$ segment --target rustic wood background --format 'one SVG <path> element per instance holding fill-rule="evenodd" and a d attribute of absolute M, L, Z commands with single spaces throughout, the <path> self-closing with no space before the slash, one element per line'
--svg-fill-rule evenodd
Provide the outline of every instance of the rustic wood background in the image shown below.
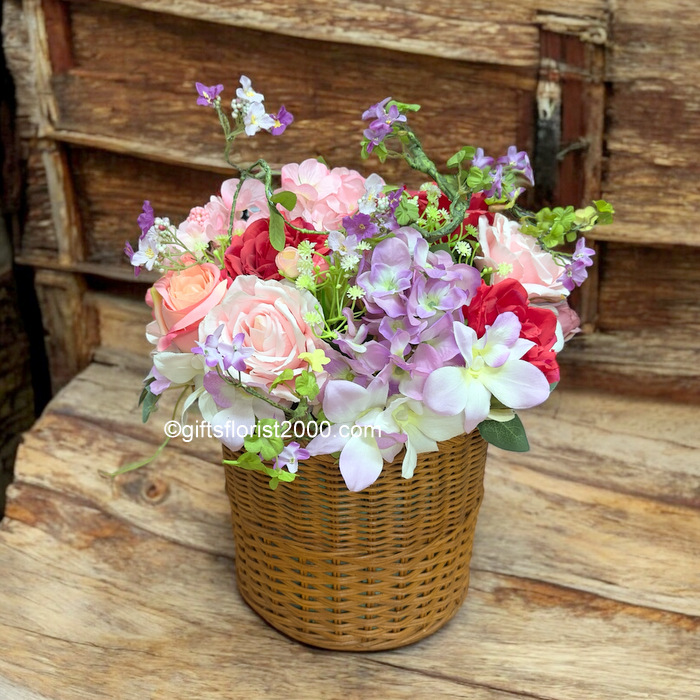
<path fill-rule="evenodd" d="M 692 0 L 675 2 L 673 14 L 662 0 L 525 0 L 507 10 L 488 2 L 388 0 L 379 5 L 351 0 L 277 3 L 224 0 L 4 0 L 4 47 L 16 84 L 26 174 L 26 216 L 15 244 L 17 263 L 34 268 L 55 389 L 88 364 L 97 347 L 122 335 L 131 339 L 134 314 L 141 314 L 148 275 L 136 282 L 122 251 L 124 240 L 136 238 L 135 218 L 145 197 L 175 221 L 214 192 L 227 172 L 221 161 L 221 141 L 211 112 L 194 106 L 193 81 L 224 82 L 229 98 L 241 73 L 251 75 L 273 106 L 284 102 L 298 119 L 282 139 L 260 137 L 240 147 L 243 161 L 262 154 L 276 165 L 321 153 L 330 164 L 377 170 L 389 178 L 411 178 L 398 164 L 360 163 L 357 147 L 362 107 L 388 94 L 425 105 L 414 123 L 438 161 L 464 143 L 478 142 L 494 153 L 513 143 L 534 152 L 538 88 L 547 79 L 558 81 L 562 93 L 561 150 L 579 144 L 558 162 L 557 200 L 575 205 L 601 194 L 615 203 L 618 214 L 616 225 L 597 231 L 599 258 L 593 283 L 578 302 L 589 332 L 563 354 L 567 382 L 693 400 L 700 388 L 697 335 L 700 325 L 700 231 L 691 223 L 700 202 L 696 181 L 700 170 L 698 4 Z M 146 345 L 121 346 L 142 353 Z"/>

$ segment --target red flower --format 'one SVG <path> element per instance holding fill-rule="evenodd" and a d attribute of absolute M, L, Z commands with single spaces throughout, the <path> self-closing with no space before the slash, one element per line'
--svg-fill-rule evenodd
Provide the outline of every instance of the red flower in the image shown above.
<path fill-rule="evenodd" d="M 552 349 L 556 341 L 556 328 L 557 318 L 552 310 L 529 306 L 526 289 L 517 280 L 507 279 L 490 286 L 483 282 L 470 304 L 462 308 L 468 325 L 474 329 L 478 337 L 483 336 L 487 325 L 491 325 L 499 314 L 510 311 L 516 315 L 522 326 L 520 337 L 536 343 L 522 358 L 535 366 L 544 373 L 549 383 L 559 381 L 559 369 L 556 359 L 556 354 Z"/>
<path fill-rule="evenodd" d="M 253 275 L 262 279 L 272 279 L 281 280 L 275 260 L 278 251 L 273 248 L 269 240 L 269 219 L 260 219 L 250 224 L 242 235 L 233 237 L 230 245 L 225 252 L 224 257 L 226 272 L 229 278 L 233 279 L 239 275 Z M 315 250 L 322 254 L 326 254 L 328 250 L 325 246 L 327 234 L 306 234 L 293 229 L 289 224 L 285 224 L 285 246 L 297 246 L 303 239 L 317 244 Z M 298 218 L 291 222 L 297 227 L 311 229 L 310 225 L 302 219 Z"/>

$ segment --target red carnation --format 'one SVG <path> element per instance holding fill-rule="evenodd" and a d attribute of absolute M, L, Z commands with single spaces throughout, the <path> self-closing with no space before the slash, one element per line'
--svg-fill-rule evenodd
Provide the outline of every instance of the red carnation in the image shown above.
<path fill-rule="evenodd" d="M 225 252 L 224 259 L 226 271 L 229 278 L 233 279 L 239 275 L 253 275 L 262 279 L 272 279 L 281 280 L 275 260 L 278 251 L 273 248 L 269 239 L 269 219 L 260 219 L 251 223 L 241 236 L 233 236 L 230 245 Z M 286 223 L 285 228 L 285 246 L 297 247 L 302 240 L 307 240 L 316 243 L 316 251 L 322 254 L 327 254 L 328 250 L 325 246 L 327 234 L 323 233 L 313 234 L 302 233 Z M 302 219 L 298 218 L 291 223 L 300 228 L 311 229 L 310 225 Z"/>
<path fill-rule="evenodd" d="M 498 315 L 510 311 L 516 315 L 522 325 L 520 337 L 536 343 L 522 358 L 535 366 L 544 373 L 549 383 L 559 381 L 559 369 L 556 359 L 556 354 L 552 349 L 556 341 L 556 327 L 557 319 L 555 313 L 548 309 L 529 306 L 526 289 L 517 280 L 507 279 L 490 286 L 482 282 L 469 306 L 462 307 L 468 326 L 474 329 L 478 337 L 483 336 L 487 325 L 492 325 Z"/>

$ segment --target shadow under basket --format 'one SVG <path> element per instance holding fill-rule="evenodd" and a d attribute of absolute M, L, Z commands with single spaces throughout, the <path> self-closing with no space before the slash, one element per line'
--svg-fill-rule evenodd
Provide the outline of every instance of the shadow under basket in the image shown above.
<path fill-rule="evenodd" d="M 435 632 L 455 615 L 467 593 L 471 553 L 477 514 L 483 495 L 483 479 L 487 445 L 477 431 L 440 443 L 440 452 L 420 454 L 413 479 L 401 478 L 402 452 L 392 464 L 385 463 L 378 481 L 358 494 L 347 490 L 336 461 L 329 456 L 312 457 L 301 465 L 293 483 L 281 483 L 273 492 L 265 475 L 226 464 L 226 488 L 231 504 L 236 556 L 236 574 L 240 593 L 249 606 L 273 627 L 296 641 L 327 649 L 357 651 L 386 650 L 411 644 Z M 224 447 L 224 459 L 235 459 L 233 452 Z"/>

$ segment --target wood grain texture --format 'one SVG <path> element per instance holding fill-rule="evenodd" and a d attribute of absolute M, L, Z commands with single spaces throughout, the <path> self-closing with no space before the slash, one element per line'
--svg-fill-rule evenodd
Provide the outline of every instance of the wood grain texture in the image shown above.
<path fill-rule="evenodd" d="M 483 12 L 479 6 L 466 13 L 448 0 L 427 5 L 413 1 L 408 3 L 392 2 L 388 3 L 360 2 L 353 0 L 335 0 L 329 3 L 322 0 L 312 0 L 302 5 L 277 3 L 261 0 L 244 5 L 228 0 L 222 3 L 215 0 L 118 0 L 121 5 L 229 26 L 265 31 L 290 37 L 312 38 L 327 42 L 338 42 L 370 47 L 378 47 L 444 58 L 473 61 L 477 55 L 480 62 L 517 66 L 530 66 L 536 58 L 538 37 L 533 8 L 528 8 L 516 18 L 505 20 L 503 14 Z M 600 13 L 603 2 L 591 2 Z M 219 26 L 213 32 L 222 32 Z M 483 10 L 489 6 L 482 3 Z"/>
<path fill-rule="evenodd" d="M 358 145 L 363 127 L 360 116 L 364 107 L 390 94 L 409 101 L 417 99 L 424 85 L 431 84 L 431 105 L 413 119 L 417 130 L 426 135 L 426 146 L 437 159 L 446 159 L 462 144 L 478 138 L 489 148 L 502 150 L 512 142 L 518 123 L 517 101 L 521 92 L 534 88 L 533 71 L 520 72 L 432 58 L 407 56 L 398 52 L 288 38 L 278 53 L 267 50 L 275 35 L 222 26 L 217 33 L 217 52 L 212 54 L 212 25 L 95 3 L 71 6 L 75 69 L 54 78 L 53 88 L 60 106 L 57 133 L 92 135 L 95 143 L 120 150 L 115 140 L 142 144 L 141 152 L 154 158 L 162 151 L 164 158 L 221 164 L 222 142 L 214 114 L 194 105 L 194 81 L 202 79 L 226 84 L 225 101 L 233 98 L 238 74 L 249 74 L 265 91 L 269 108 L 282 103 L 297 116 L 294 125 L 281 138 L 261 137 L 237 142 L 236 158 L 251 163 L 261 155 L 276 165 L 322 154 L 330 164 L 361 168 Z M 474 110 L 464 109 L 465 104 L 491 104 L 488 123 Z M 466 96 L 456 103 L 454 93 Z M 151 41 L 155 31 L 160 41 Z"/>
<path fill-rule="evenodd" d="M 695 184 L 700 174 L 698 155 L 700 151 L 700 87 L 697 76 L 700 65 L 700 54 L 697 49 L 700 6 L 691 0 L 681 0 L 673 4 L 673 13 L 669 15 L 669 5 L 659 0 L 618 0 L 613 14 L 612 39 L 607 66 L 611 87 L 607 144 L 609 155 L 607 175 L 604 182 L 604 196 L 614 202 L 618 213 L 618 224 L 595 233 L 599 239 L 664 244 L 700 245 L 700 233 L 688 223 L 694 216 L 700 202 L 700 194 Z"/>
<path fill-rule="evenodd" d="M 0 556 L 6 571 L 0 601 L 0 692 L 10 700 L 96 697 L 133 699 L 178 697 L 225 698 L 439 698 L 581 700 L 657 698 L 689 700 L 700 681 L 696 660 L 700 649 L 697 584 L 698 507 L 670 505 L 667 499 L 686 480 L 700 476 L 698 469 L 672 452 L 661 458 L 668 464 L 685 465 L 674 479 L 656 480 L 664 465 L 642 457 L 649 449 L 698 447 L 687 407 L 650 402 L 633 412 L 634 402 L 617 397 L 562 392 L 560 403 L 532 413 L 528 426 L 535 450 L 521 460 L 495 450 L 489 455 L 487 493 L 479 521 L 469 597 L 455 619 L 435 636 L 407 649 L 371 654 L 328 653 L 293 644 L 262 623 L 240 600 L 233 583 L 234 562 L 222 470 L 213 462 L 216 446 L 200 447 L 199 455 L 175 445 L 161 463 L 118 479 L 113 489 L 94 473 L 98 465 L 110 467 L 155 444 L 157 424 L 137 433 L 139 420 L 124 397 L 138 388 L 140 374 L 94 364 L 59 395 L 21 448 L 17 482 L 11 489 L 8 515 L 0 528 Z M 576 433 L 583 448 L 571 449 L 561 464 L 551 454 Z M 674 584 L 676 603 L 692 615 L 659 606 Z M 614 579 L 634 602 L 615 600 L 611 586 Z M 653 582 L 654 590 L 639 590 L 644 581 Z"/>

